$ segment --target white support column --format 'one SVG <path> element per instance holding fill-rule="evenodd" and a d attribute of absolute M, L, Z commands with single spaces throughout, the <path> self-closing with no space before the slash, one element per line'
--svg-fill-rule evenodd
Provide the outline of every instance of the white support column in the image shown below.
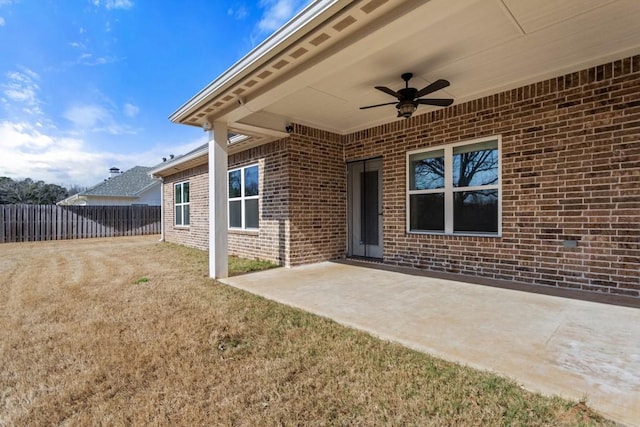
<path fill-rule="evenodd" d="M 160 203 L 161 209 L 161 220 L 160 218 L 161 226 L 161 236 L 160 241 L 163 242 L 165 241 L 165 210 L 166 208 L 164 202 L 165 201 L 164 196 L 165 185 L 163 177 L 160 177 L 161 187 L 161 205 Z"/>
<path fill-rule="evenodd" d="M 215 122 L 209 137 L 209 161 L 208 165 L 209 169 L 209 273 L 211 278 L 228 278 L 228 249 L 227 245 L 228 211 L 227 179 L 228 167 L 227 140 L 228 131 L 226 123 L 220 122 Z"/>

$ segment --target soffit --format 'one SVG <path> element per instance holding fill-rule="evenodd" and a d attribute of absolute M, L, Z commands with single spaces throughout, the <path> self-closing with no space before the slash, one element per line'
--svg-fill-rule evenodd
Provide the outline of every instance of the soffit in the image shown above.
<path fill-rule="evenodd" d="M 202 105 L 203 116 L 191 116 L 192 124 L 207 118 L 226 121 L 230 126 L 251 121 L 254 114 L 268 114 L 282 119 L 344 134 L 395 120 L 396 111 L 393 105 L 367 110 L 359 110 L 360 106 L 394 101 L 392 97 L 375 90 L 374 86 L 381 85 L 396 89 L 402 87 L 401 72 L 412 72 L 415 76 L 410 86 L 420 88 L 440 78 L 448 79 L 452 85 L 431 97 L 452 97 L 459 103 L 607 62 L 640 53 L 640 2 L 633 0 L 602 1 L 588 0 L 483 0 L 379 1 L 378 7 L 370 14 L 363 13 L 362 8 L 370 2 L 352 1 L 333 17 L 306 34 L 288 48 L 286 55 L 308 47 L 310 42 L 324 33 L 330 35 L 322 49 L 311 50 L 283 67 L 271 80 L 253 88 L 246 88 L 256 77 L 246 77 L 232 93 L 244 83 L 242 105 L 230 103 L 215 111 L 206 111 L 212 105 Z M 420 106 L 416 114 L 432 111 L 433 107 Z"/>

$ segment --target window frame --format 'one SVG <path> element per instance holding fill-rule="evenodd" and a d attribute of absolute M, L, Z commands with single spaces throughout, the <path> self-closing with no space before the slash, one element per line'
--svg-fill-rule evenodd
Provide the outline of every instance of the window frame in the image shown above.
<path fill-rule="evenodd" d="M 406 169 L 406 176 L 405 189 L 406 233 L 409 234 L 486 237 L 502 237 L 502 139 L 500 134 L 487 137 L 480 138 L 413 150 L 407 152 L 405 165 Z M 489 142 L 496 141 L 498 162 L 497 171 L 498 184 L 467 186 L 469 187 L 455 187 L 453 181 L 453 151 L 457 147 Z M 496 189 L 498 193 L 497 220 L 497 232 L 454 231 L 454 193 L 464 191 L 472 191 L 491 190 Z M 411 190 L 411 175 L 410 160 L 412 155 L 423 153 L 434 152 L 440 150 L 444 151 L 444 186 L 441 188 L 421 190 Z M 418 194 L 439 194 L 444 193 L 444 231 L 430 230 L 411 230 L 411 195 Z"/>
<path fill-rule="evenodd" d="M 227 207 L 229 215 L 228 216 L 228 229 L 232 231 L 241 231 L 258 232 L 260 229 L 260 196 L 261 192 L 260 187 L 260 168 L 259 163 L 254 163 L 243 166 L 229 169 L 227 173 Z M 245 170 L 253 167 L 256 167 L 258 172 L 258 195 L 245 196 Z M 258 210 L 257 214 L 258 222 L 258 227 L 248 227 L 246 224 L 246 202 L 250 200 L 258 200 Z M 229 190 L 229 177 L 231 173 L 236 171 L 240 171 L 240 188 L 241 192 L 239 197 L 230 197 Z M 240 202 L 241 210 L 240 209 L 241 221 L 241 226 L 239 227 L 231 225 L 231 202 Z"/>
<path fill-rule="evenodd" d="M 174 183 L 174 193 L 173 198 L 174 212 L 174 227 L 187 228 L 190 226 L 190 188 L 190 183 L 187 179 L 187 181 L 183 181 Z M 187 223 L 183 222 L 185 218 L 184 211 L 185 206 L 189 206 L 189 218 Z M 179 207 L 181 211 L 181 217 L 182 221 L 179 225 L 177 221 L 177 216 L 175 215 L 176 209 Z M 184 187 L 185 183 L 188 187 L 189 200 L 185 202 L 184 199 Z M 181 201 L 179 204 L 176 200 L 177 188 L 180 187 Z"/>

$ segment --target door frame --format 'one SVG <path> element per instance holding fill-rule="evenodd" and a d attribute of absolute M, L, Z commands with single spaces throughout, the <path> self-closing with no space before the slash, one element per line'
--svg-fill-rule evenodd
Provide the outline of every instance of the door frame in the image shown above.
<path fill-rule="evenodd" d="M 380 156 L 369 158 L 356 160 L 347 162 L 347 257 L 374 259 L 381 260 L 383 257 L 383 243 L 384 239 L 383 232 L 383 224 L 384 220 L 383 211 L 383 158 Z M 354 203 L 361 203 L 362 198 L 358 201 L 354 200 L 354 195 L 360 192 L 353 187 L 360 184 L 359 177 L 354 177 L 354 172 L 366 172 L 369 170 L 378 170 L 378 212 L 375 213 L 378 217 L 378 245 L 372 245 L 362 244 L 362 248 L 355 246 L 354 234 L 360 230 L 359 226 L 362 221 L 359 217 L 360 209 L 354 208 Z M 357 165 L 362 165 L 362 169 L 356 170 Z M 372 169 L 367 169 L 367 165 L 373 165 Z"/>

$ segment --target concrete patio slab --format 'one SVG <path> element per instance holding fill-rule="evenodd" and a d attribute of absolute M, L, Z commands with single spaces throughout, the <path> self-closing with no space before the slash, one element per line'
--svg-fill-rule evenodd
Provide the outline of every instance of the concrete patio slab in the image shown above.
<path fill-rule="evenodd" d="M 627 425 L 640 426 L 640 309 L 485 286 L 337 263 L 326 262 L 288 269 L 282 268 L 224 279 L 225 283 L 264 297 L 333 319 L 340 323 L 445 359 L 510 377 L 529 390 L 578 400 L 586 398 L 587 404 L 609 418 Z"/>

